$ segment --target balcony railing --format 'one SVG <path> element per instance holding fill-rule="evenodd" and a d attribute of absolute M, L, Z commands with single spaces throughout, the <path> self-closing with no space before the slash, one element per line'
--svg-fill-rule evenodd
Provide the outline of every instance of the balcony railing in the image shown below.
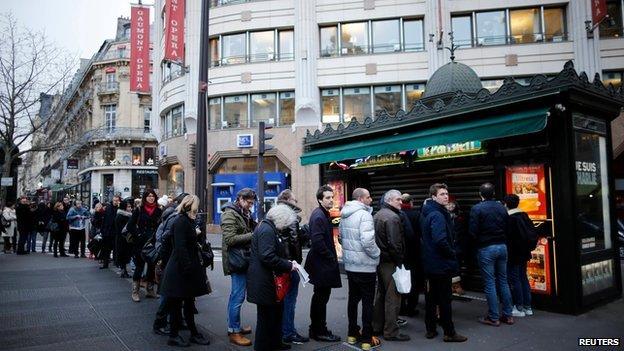
<path fill-rule="evenodd" d="M 105 61 L 123 59 L 130 59 L 130 50 L 125 49 L 123 50 L 109 50 L 106 54 L 101 57 L 98 58 L 98 61 Z"/>
<path fill-rule="evenodd" d="M 98 87 L 97 91 L 98 95 L 111 94 L 118 94 L 119 92 L 119 82 L 113 81 L 115 82 L 104 82 L 99 84 Z"/>

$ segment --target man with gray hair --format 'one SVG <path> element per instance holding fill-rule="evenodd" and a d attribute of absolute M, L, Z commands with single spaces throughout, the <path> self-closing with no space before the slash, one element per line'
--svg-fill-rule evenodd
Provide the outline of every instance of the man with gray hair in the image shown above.
<path fill-rule="evenodd" d="M 348 344 L 362 343 L 362 349 L 369 349 L 380 344 L 378 339 L 372 335 L 372 324 L 376 277 L 376 270 L 379 263 L 380 250 L 375 241 L 375 233 L 371 207 L 372 199 L 368 190 L 361 188 L 357 188 L 353 191 L 352 200 L 346 203 L 341 211 L 340 234 L 343 251 L 343 260 L 347 274 L 349 287 L 348 300 L 348 336 L 347 340 Z M 360 336 L 360 329 L 357 324 L 358 306 L 361 299 L 362 303 L 362 327 Z"/>
<path fill-rule="evenodd" d="M 401 299 L 392 276 L 396 268 L 404 265 L 405 244 L 404 231 L 400 216 L 402 192 L 392 189 L 383 195 L 384 200 L 379 211 L 374 215 L 376 245 L 380 248 L 380 263 L 377 269 L 378 283 L 374 309 L 373 327 L 376 334 L 383 334 L 384 339 L 391 341 L 410 341 L 410 336 L 399 333 L 399 328 L 396 322 L 400 308 Z"/>

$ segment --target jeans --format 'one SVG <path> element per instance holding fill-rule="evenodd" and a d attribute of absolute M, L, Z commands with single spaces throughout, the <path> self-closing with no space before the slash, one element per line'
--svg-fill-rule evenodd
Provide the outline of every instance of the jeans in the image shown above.
<path fill-rule="evenodd" d="M 49 232 L 47 231 L 43 231 L 38 233 L 41 234 L 42 238 L 42 252 L 45 252 L 48 239 L 49 235 Z M 51 240 L 52 242 L 52 239 Z"/>
<path fill-rule="evenodd" d="M 399 313 L 401 302 L 401 297 L 397 290 L 392 274 L 394 273 L 396 267 L 393 263 L 383 262 L 377 268 L 377 290 L 374 305 L 373 327 L 375 332 L 383 331 L 384 338 L 395 337 L 399 334 L 399 328 L 396 323 Z"/>
<path fill-rule="evenodd" d="M 452 320 L 452 275 L 427 275 L 426 279 L 425 300 L 426 309 L 425 310 L 425 322 L 427 332 L 436 332 L 438 322 L 442 326 L 445 335 L 452 336 L 456 334 Z M 436 312 L 439 307 L 439 322 Z"/>
<path fill-rule="evenodd" d="M 500 316 L 499 313 L 499 304 L 497 292 L 499 292 L 503 306 L 502 315 L 506 317 L 511 317 L 512 309 L 511 296 L 507 279 L 507 249 L 505 244 L 496 244 L 478 249 L 478 259 L 481 273 L 484 283 L 484 291 L 486 295 L 488 306 L 488 318 L 494 321 L 498 321 Z"/>
<path fill-rule="evenodd" d="M 290 288 L 284 299 L 283 307 L 282 328 L 282 334 L 284 338 L 290 337 L 296 335 L 297 331 L 294 324 L 295 310 L 297 297 L 298 293 L 298 287 L 300 279 L 298 271 L 291 272 L 291 277 Z"/>
<path fill-rule="evenodd" d="M 527 263 L 526 261 L 520 264 L 508 264 L 508 280 L 512 296 L 513 303 L 518 309 L 531 307 L 531 292 L 526 271 Z"/>
<path fill-rule="evenodd" d="M 279 326 L 282 325 L 283 304 L 266 305 L 257 305 L 257 317 L 254 350 L 259 351 L 266 351 L 279 350 L 282 342 L 282 334 Z"/>
<path fill-rule="evenodd" d="M 26 251 L 36 252 L 36 245 L 37 233 L 36 231 L 32 231 L 28 233 L 27 242 L 26 241 L 27 246 L 27 250 Z"/>
<path fill-rule="evenodd" d="M 228 303 L 228 333 L 239 333 L 241 330 L 240 311 L 246 295 L 246 273 L 231 273 L 231 291 Z"/>
<path fill-rule="evenodd" d="M 370 341 L 373 334 L 373 329 L 372 324 L 373 318 L 376 277 L 376 273 L 356 272 L 347 272 L 348 282 L 348 304 L 347 308 L 348 322 L 348 335 L 357 337 L 359 333 L 359 328 L 357 323 L 358 315 L 358 307 L 360 300 L 362 303 L 362 340 L 366 342 Z"/>

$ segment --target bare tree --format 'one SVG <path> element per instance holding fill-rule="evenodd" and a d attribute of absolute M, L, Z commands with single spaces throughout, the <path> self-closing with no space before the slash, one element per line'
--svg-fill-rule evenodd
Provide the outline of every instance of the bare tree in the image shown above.
<path fill-rule="evenodd" d="M 35 144 L 31 142 L 34 134 L 43 132 L 46 125 L 47 119 L 36 118 L 40 103 L 40 93 L 49 94 L 64 89 L 64 84 L 71 78 L 71 74 L 74 70 L 76 59 L 65 51 L 57 47 L 49 41 L 44 32 L 37 32 L 20 26 L 11 13 L 0 14 L 0 142 L 4 155 L 3 166 L 0 172 L 3 177 L 8 176 L 14 161 L 27 153 L 49 151 L 59 148 L 61 144 L 51 144 L 43 138 L 44 142 Z M 0 199 L 2 203 L 6 197 L 6 187 L 2 187 Z"/>

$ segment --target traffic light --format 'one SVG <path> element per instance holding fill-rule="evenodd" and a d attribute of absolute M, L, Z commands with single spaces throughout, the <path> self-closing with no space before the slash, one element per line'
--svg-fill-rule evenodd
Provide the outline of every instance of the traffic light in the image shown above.
<path fill-rule="evenodd" d="M 266 150 L 267 151 L 273 149 L 273 146 L 265 143 L 268 140 L 272 139 L 274 135 L 266 133 L 266 130 L 272 128 L 272 126 L 265 126 L 265 122 L 261 121 L 263 122 L 259 122 L 259 143 L 258 150 L 259 154 L 264 154 Z"/>

